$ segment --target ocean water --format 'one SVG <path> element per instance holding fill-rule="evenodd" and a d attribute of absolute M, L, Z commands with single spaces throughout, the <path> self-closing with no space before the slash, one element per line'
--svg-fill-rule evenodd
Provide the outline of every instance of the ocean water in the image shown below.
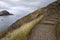
<path fill-rule="evenodd" d="M 19 14 L 13 15 L 4 16 L 0 16 L 0 31 L 2 31 L 7 28 L 19 19 L 25 16 L 26 15 L 28 15 L 28 13 L 24 14 L 25 13 L 21 13 L 24 15 Z"/>
<path fill-rule="evenodd" d="M 0 16 L 0 31 L 2 31 L 7 28 L 16 21 L 21 18 L 29 14 L 35 10 L 39 8 L 40 8 L 44 7 L 53 2 L 57 0 L 0 0 L 0 10 L 6 10 L 15 15 L 2 16 Z"/>

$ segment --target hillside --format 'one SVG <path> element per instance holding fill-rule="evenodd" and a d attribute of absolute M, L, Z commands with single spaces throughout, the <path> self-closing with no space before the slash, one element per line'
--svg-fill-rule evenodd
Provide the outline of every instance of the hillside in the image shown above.
<path fill-rule="evenodd" d="M 34 19 L 35 19 L 39 16 L 43 14 L 45 8 L 40 8 L 42 9 L 39 9 L 28 15 L 23 17 L 24 18 L 22 18 L 18 20 L 14 23 L 7 29 L 1 33 L 0 34 L 1 34 L 0 37 L 0 38 L 3 37 L 2 35 L 6 36 L 5 35 L 8 33 L 6 32 L 11 32 L 15 30 L 16 29 L 17 29 L 24 24 L 29 22 L 33 20 Z M 42 12 L 41 13 L 41 11 L 42 11 Z"/>
<path fill-rule="evenodd" d="M 20 30 L 17 29 L 20 29 L 24 25 L 24 27 L 22 29 L 26 27 L 26 25 L 25 24 L 29 25 L 27 23 L 29 23 L 32 22 L 32 20 L 34 20 L 40 17 L 41 15 L 44 15 L 43 19 L 41 20 L 42 21 L 37 23 L 37 25 L 33 26 L 33 29 L 31 28 L 31 31 L 29 31 L 30 33 L 28 33 L 29 35 L 27 36 L 27 40 L 60 40 L 60 30 L 59 30 L 60 29 L 60 1 L 56 1 L 56 2 L 54 2 L 48 5 L 47 7 L 44 7 L 44 8 L 39 9 L 34 12 L 18 20 L 10 26 L 10 28 L 8 28 L 8 30 L 5 31 L 5 32 L 3 32 L 4 35 L 6 35 L 6 34 L 11 36 L 11 34 L 9 34 L 9 33 L 12 33 L 13 34 L 15 31 L 17 32 L 17 34 L 20 34 L 21 32 L 19 32 Z M 20 36 L 16 39 L 15 40 L 20 40 L 20 39 L 18 39 Z M 30 30 L 27 27 L 26 30 Z M 2 40 L 4 40 L 4 38 L 7 38 L 7 37 L 4 37 Z M 32 27 L 30 24 L 29 28 Z M 14 34 L 13 37 L 15 36 Z M 10 39 L 10 37 L 8 39 Z M 15 30 L 18 30 L 18 31 Z M 7 33 L 8 32 L 8 34 Z M 12 39 L 14 39 L 12 38 Z M 35 22 L 36 23 L 36 22 Z M 33 25 L 33 24 L 32 24 Z M 59 28 L 59 29 L 58 29 Z M 24 30 L 25 31 L 25 30 Z M 5 33 L 5 34 L 4 33 Z M 17 35 L 16 35 L 17 36 Z"/>

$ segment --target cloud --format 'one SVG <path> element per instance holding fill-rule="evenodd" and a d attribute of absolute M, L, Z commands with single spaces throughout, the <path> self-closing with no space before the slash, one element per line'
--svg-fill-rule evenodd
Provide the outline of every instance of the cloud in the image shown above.
<path fill-rule="evenodd" d="M 22 5 L 30 7 L 37 7 L 43 5 L 43 6 L 55 0 L 2 0 L 12 5 L 13 6 L 17 6 Z"/>
<path fill-rule="evenodd" d="M 18 14 L 23 13 L 31 12 L 35 9 L 29 7 L 21 6 L 17 6 L 15 7 L 11 7 L 8 11 L 14 14 Z"/>
<path fill-rule="evenodd" d="M 7 8 L 11 7 L 8 3 L 1 1 L 0 2 L 0 8 L 3 9 L 9 9 Z"/>
<path fill-rule="evenodd" d="M 22 5 L 25 5 L 29 7 L 35 7 L 36 8 L 45 6 L 57 0 L 32 0 L 34 1 L 30 0 L 24 0 L 22 3 L 21 1 Z"/>
<path fill-rule="evenodd" d="M 34 7 L 38 6 L 38 5 L 42 3 L 40 2 L 22 2 L 22 5 L 28 6 L 32 7 L 30 6 Z"/>
<path fill-rule="evenodd" d="M 0 0 L 3 1 L 12 5 L 12 6 L 16 5 L 20 5 L 18 4 L 22 1 L 20 0 Z"/>
<path fill-rule="evenodd" d="M 50 3 L 56 0 L 51 1 L 53 0 L 0 0 L 0 9 L 4 9 L 9 11 L 10 12 L 16 14 L 22 12 L 31 12 L 31 11 L 36 9 L 37 8 L 45 6 Z"/>
<path fill-rule="evenodd" d="M 21 6 L 17 6 L 15 7 L 11 7 L 11 9 L 16 10 L 27 10 L 27 11 L 31 9 L 30 7 Z"/>

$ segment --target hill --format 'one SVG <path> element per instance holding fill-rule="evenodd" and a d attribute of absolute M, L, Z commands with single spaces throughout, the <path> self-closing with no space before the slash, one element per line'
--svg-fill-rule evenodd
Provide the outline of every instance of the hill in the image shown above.
<path fill-rule="evenodd" d="M 14 14 L 11 14 L 7 11 L 6 10 L 2 10 L 1 12 L 0 10 L 0 16 L 12 15 Z"/>
<path fill-rule="evenodd" d="M 59 22 L 60 22 L 60 1 L 57 1 L 50 4 L 46 7 L 39 9 L 34 12 L 18 20 L 18 21 L 17 21 L 11 25 L 10 28 L 8 28 L 8 30 L 6 30 L 3 34 L 6 35 L 8 31 L 8 33 L 13 33 L 16 30 L 18 29 L 25 24 L 33 21 L 32 20 L 34 20 L 39 17 L 39 16 L 44 15 L 44 17 L 41 22 L 38 22 L 38 24 L 34 26 L 34 28 L 32 29 L 27 37 L 28 40 L 59 40 L 60 37 L 59 35 L 60 35 L 60 30 L 57 30 L 58 28 L 60 28 L 60 26 L 59 26 L 60 25 Z M 30 25 L 29 29 L 32 26 Z M 26 30 L 30 30 L 26 28 Z M 16 32 L 18 32 L 17 30 Z M 25 28 L 25 27 L 22 27 Z M 32 24 L 33 25 L 33 24 Z M 59 25 L 58 24 L 59 24 Z M 5 34 L 4 34 L 5 33 Z M 11 36 L 11 35 L 10 36 Z M 18 40 L 19 40 L 19 39 Z"/>

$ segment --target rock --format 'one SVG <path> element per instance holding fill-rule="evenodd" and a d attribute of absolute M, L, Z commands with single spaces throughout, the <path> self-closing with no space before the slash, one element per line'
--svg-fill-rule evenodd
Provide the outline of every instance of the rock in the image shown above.
<path fill-rule="evenodd" d="M 10 14 L 8 11 L 4 10 L 0 12 L 0 16 L 12 15 L 14 14 Z"/>

